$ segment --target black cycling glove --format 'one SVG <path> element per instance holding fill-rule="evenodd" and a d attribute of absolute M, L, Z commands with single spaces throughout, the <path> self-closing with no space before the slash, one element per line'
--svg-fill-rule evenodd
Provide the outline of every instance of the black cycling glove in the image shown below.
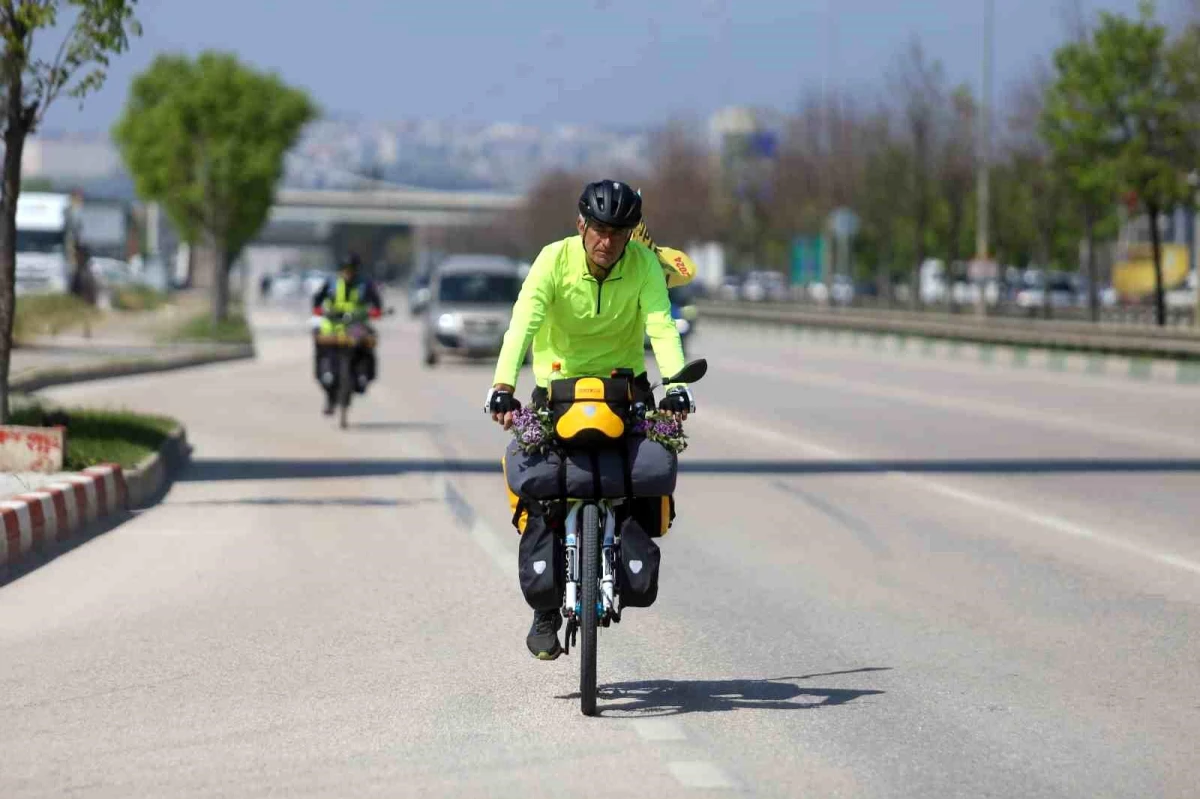
<path fill-rule="evenodd" d="M 484 411 L 489 414 L 500 413 L 506 413 L 517 410 L 521 408 L 521 404 L 515 397 L 512 391 L 505 389 L 500 389 L 492 388 L 489 392 L 485 405 Z"/>
<path fill-rule="evenodd" d="M 694 399 L 689 389 L 683 386 L 670 389 L 659 403 L 659 409 L 667 412 L 678 413 L 695 413 Z"/>

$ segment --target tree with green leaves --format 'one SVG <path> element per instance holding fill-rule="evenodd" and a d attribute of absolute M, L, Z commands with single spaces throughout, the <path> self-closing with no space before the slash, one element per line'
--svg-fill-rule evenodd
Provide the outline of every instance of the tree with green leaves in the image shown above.
<path fill-rule="evenodd" d="M 1053 187 L 1044 194 L 1061 195 L 1061 200 L 1082 223 L 1087 261 L 1089 314 L 1092 321 L 1100 321 L 1098 265 L 1096 259 L 1096 244 L 1100 228 L 1113 220 L 1117 192 L 1116 160 L 1105 157 L 1105 129 L 1096 117 L 1075 115 L 1076 101 L 1061 81 L 1055 82 L 1047 70 L 1043 70 L 1031 77 L 1019 99 L 1018 114 L 1027 134 L 1025 152 L 1033 154 L 1042 164 L 1046 179 Z M 1082 47 L 1088 46 L 1088 28 L 1080 23 L 1076 26 L 1075 45 Z"/>
<path fill-rule="evenodd" d="M 1158 325 L 1166 324 L 1159 217 L 1190 197 L 1188 178 L 1200 158 L 1196 124 L 1192 112 L 1200 98 L 1198 82 L 1186 72 L 1195 59 L 1182 56 L 1168 41 L 1166 28 L 1154 20 L 1154 4 L 1148 0 L 1141 1 L 1137 20 L 1105 11 L 1087 38 L 1060 47 L 1055 56 L 1056 78 L 1047 93 L 1044 131 L 1077 196 L 1099 200 L 1114 188 L 1135 194 L 1149 221 L 1155 276 L 1155 300 Z"/>
<path fill-rule="evenodd" d="M 870 266 L 876 283 L 877 293 L 882 300 L 891 302 L 893 281 L 909 274 L 912 262 L 917 258 L 913 223 L 907 207 L 896 199 L 907 195 L 915 178 L 911 162 L 913 152 L 887 128 L 887 119 L 878 121 L 876 145 L 868 157 L 863 189 L 854 202 L 862 219 L 862 229 L 855 242 L 859 262 Z"/>
<path fill-rule="evenodd" d="M 161 55 L 135 79 L 124 112 L 112 131 L 140 196 L 161 203 L 186 242 L 203 246 L 215 259 L 211 283 L 213 322 L 223 321 L 229 314 L 229 267 L 266 222 L 284 166 L 285 155 L 318 111 L 306 93 L 287 85 L 274 74 L 260 72 L 241 63 L 231 54 L 209 51 L 193 59 L 178 55 Z"/>
<path fill-rule="evenodd" d="M 15 308 L 16 215 L 22 181 L 22 158 L 27 137 L 36 130 L 52 103 L 63 94 L 80 100 L 103 84 L 111 56 L 126 51 L 130 35 L 140 35 L 140 27 L 132 14 L 136 0 L 0 0 L 0 33 L 4 49 L 0 61 L 0 94 L 4 109 L 2 122 L 4 153 L 0 215 L 0 423 L 7 422 L 9 415 L 8 383 Z M 35 53 L 38 45 L 53 52 L 53 58 L 42 58 Z M 55 49 L 44 40 L 54 34 L 63 36 Z M 60 12 L 68 19 L 60 26 Z"/>

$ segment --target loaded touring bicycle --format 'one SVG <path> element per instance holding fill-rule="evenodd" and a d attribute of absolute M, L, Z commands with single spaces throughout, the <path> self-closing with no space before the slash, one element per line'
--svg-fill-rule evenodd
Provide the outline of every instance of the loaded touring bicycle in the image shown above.
<path fill-rule="evenodd" d="M 566 622 L 565 650 L 568 654 L 577 642 L 580 655 L 580 694 L 582 714 L 596 715 L 598 629 L 620 622 L 624 607 L 649 607 L 657 598 L 659 550 L 653 539 L 665 533 L 672 522 L 678 451 L 684 447 L 681 424 L 639 400 L 631 370 L 617 370 L 611 376 L 552 379 L 546 408 L 518 409 L 519 420 L 502 462 L 514 511 L 513 523 L 522 533 L 519 574 L 525 600 L 536 610 L 560 609 Z M 702 359 L 691 362 L 664 383 L 695 383 L 705 375 L 708 363 Z"/>

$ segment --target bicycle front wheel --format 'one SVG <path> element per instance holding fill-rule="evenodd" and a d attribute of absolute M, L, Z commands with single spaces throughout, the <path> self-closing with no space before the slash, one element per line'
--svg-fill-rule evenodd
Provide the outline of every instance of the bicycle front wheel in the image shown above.
<path fill-rule="evenodd" d="M 350 405 L 352 392 L 352 372 L 351 368 L 352 352 L 344 349 L 340 354 L 337 395 L 339 408 L 339 426 L 344 429 L 348 427 L 348 410 Z"/>
<path fill-rule="evenodd" d="M 581 625 L 582 641 L 580 647 L 581 663 L 580 692 L 582 713 L 587 716 L 596 715 L 597 669 L 597 637 L 600 570 L 599 513 L 596 504 L 587 504 L 581 511 L 581 527 L 582 565 L 580 579 L 582 583 L 581 598 Z"/>

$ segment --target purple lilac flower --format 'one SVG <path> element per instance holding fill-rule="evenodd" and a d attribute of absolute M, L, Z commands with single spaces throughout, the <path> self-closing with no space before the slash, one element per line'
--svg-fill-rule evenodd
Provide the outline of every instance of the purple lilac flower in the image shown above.
<path fill-rule="evenodd" d="M 677 423 L 673 422 L 655 422 L 653 429 L 655 434 L 666 437 L 672 437 L 679 434 L 679 427 Z"/>

